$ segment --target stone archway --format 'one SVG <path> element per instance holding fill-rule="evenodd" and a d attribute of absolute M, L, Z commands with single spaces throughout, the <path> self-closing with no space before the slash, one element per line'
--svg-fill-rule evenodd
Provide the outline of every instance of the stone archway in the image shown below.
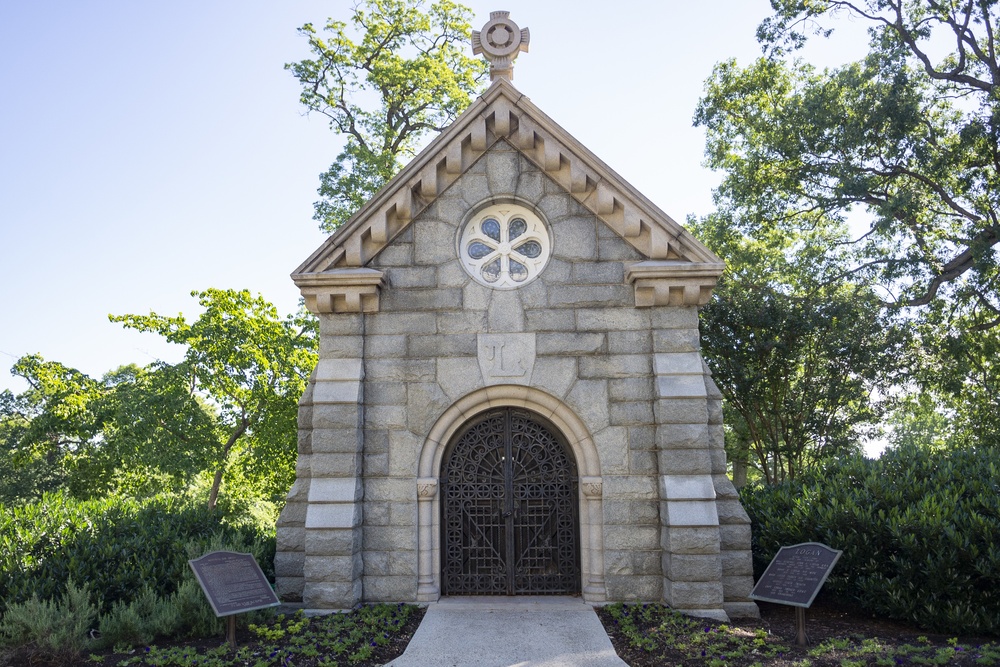
<path fill-rule="evenodd" d="M 558 431 L 575 460 L 578 474 L 577 499 L 579 506 L 580 567 L 583 599 L 589 602 L 601 602 L 607 599 L 604 578 L 602 482 L 598 454 L 591 436 L 580 418 L 560 400 L 536 388 L 516 385 L 495 385 L 475 391 L 458 400 L 438 418 L 424 442 L 419 456 L 417 485 L 418 513 L 418 601 L 436 601 L 441 595 L 442 544 L 441 495 L 438 491 L 440 474 L 447 447 L 461 428 L 481 414 L 498 407 L 522 408 L 539 415 Z"/>

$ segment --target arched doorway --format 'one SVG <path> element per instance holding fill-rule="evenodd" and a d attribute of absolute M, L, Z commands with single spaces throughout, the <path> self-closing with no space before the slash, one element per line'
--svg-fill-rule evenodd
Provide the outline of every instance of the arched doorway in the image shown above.
<path fill-rule="evenodd" d="M 556 427 L 541 416 L 522 408 L 504 407 L 482 412 L 458 429 L 445 454 L 441 471 L 442 511 L 442 593 L 450 595 L 499 595 L 576 594 L 580 593 L 580 535 L 578 509 L 578 474 L 575 458 Z"/>

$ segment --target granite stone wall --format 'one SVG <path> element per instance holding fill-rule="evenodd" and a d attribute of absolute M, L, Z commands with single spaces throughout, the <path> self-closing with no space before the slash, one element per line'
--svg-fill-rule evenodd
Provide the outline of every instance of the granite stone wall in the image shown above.
<path fill-rule="evenodd" d="M 632 287 L 625 280 L 626 266 L 645 258 L 503 140 L 468 169 L 368 265 L 386 273 L 377 313 L 321 315 L 321 360 L 300 405 L 299 477 L 279 522 L 278 584 L 281 595 L 317 607 L 348 607 L 359 601 L 416 601 L 421 544 L 418 535 L 418 459 L 433 424 L 457 401 L 484 387 L 497 384 L 529 385 L 567 406 L 584 424 L 599 457 L 602 531 L 591 558 L 600 557 L 605 600 L 663 600 L 677 608 L 710 615 L 755 613 L 747 597 L 750 588 L 749 523 L 725 474 L 720 397 L 699 354 L 698 316 L 696 307 L 636 307 Z M 539 278 L 519 289 L 500 292 L 473 281 L 458 262 L 457 240 L 470 211 L 501 201 L 513 201 L 538 211 L 552 231 L 552 256 Z M 481 363 L 481 345 L 492 335 L 503 335 L 531 365 L 522 377 L 493 377 Z"/>

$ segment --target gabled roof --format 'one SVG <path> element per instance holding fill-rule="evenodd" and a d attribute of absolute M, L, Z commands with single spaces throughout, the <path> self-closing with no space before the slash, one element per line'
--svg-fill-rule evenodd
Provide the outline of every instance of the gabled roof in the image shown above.
<path fill-rule="evenodd" d="M 526 98 L 506 79 L 499 79 L 307 259 L 292 275 L 313 274 L 331 270 L 365 266 L 497 141 L 506 140 L 524 156 L 567 190 L 580 204 L 597 216 L 648 259 L 720 265 L 722 261 L 673 219 L 656 206 Z"/>

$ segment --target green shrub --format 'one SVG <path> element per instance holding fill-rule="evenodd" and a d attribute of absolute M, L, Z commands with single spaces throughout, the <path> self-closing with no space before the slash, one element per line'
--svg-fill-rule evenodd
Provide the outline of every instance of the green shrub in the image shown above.
<path fill-rule="evenodd" d="M 111 647 L 123 645 L 134 646 L 152 643 L 156 638 L 172 636 L 181 625 L 181 618 L 177 608 L 169 598 L 161 598 L 148 585 L 129 604 L 122 601 L 116 602 L 109 613 L 101 616 L 99 626 L 101 647 Z"/>
<path fill-rule="evenodd" d="M 225 620 L 216 616 L 195 578 L 187 575 L 175 592 L 168 597 L 161 597 L 148 588 L 129 604 L 118 602 L 111 611 L 100 618 L 100 646 L 104 647 L 149 645 L 161 637 L 185 637 L 189 638 L 218 637 L 223 636 Z M 266 618 L 270 615 L 241 614 L 237 620 L 246 623 L 251 618 Z"/>
<path fill-rule="evenodd" d="M 20 507 L 0 507 L 0 606 L 23 602 L 35 595 L 42 601 L 55 599 L 66 580 L 86 581 L 102 597 L 95 601 L 101 614 L 109 614 L 116 603 L 128 603 L 146 586 L 162 598 L 172 595 L 191 572 L 187 562 L 193 553 L 199 556 L 208 551 L 213 539 L 233 550 L 253 553 L 267 576 L 273 578 L 274 535 L 273 526 L 266 529 L 175 496 L 162 495 L 141 501 L 117 497 L 86 501 L 75 500 L 64 494 L 47 494 L 40 502 Z"/>
<path fill-rule="evenodd" d="M 912 446 L 887 451 L 878 461 L 854 456 L 780 485 L 745 487 L 740 496 L 753 524 L 752 550 L 757 577 L 782 546 L 816 540 L 844 552 L 826 585 L 827 591 L 843 599 L 852 600 L 874 613 L 915 623 L 933 631 L 1000 633 L 1000 449 L 972 449 L 934 452 Z"/>
<path fill-rule="evenodd" d="M 54 601 L 42 600 L 35 594 L 24 602 L 9 604 L 0 622 L 0 637 L 5 645 L 27 650 L 31 655 L 30 660 L 61 664 L 75 658 L 91 643 L 88 634 L 97 611 L 90 600 L 89 586 L 76 587 L 70 580 L 60 597 Z"/>
<path fill-rule="evenodd" d="M 209 637 L 222 635 L 225 621 L 217 617 L 207 601 L 201 588 L 192 575 L 183 582 L 171 597 L 171 603 L 180 618 L 177 635 L 187 637 Z"/>

